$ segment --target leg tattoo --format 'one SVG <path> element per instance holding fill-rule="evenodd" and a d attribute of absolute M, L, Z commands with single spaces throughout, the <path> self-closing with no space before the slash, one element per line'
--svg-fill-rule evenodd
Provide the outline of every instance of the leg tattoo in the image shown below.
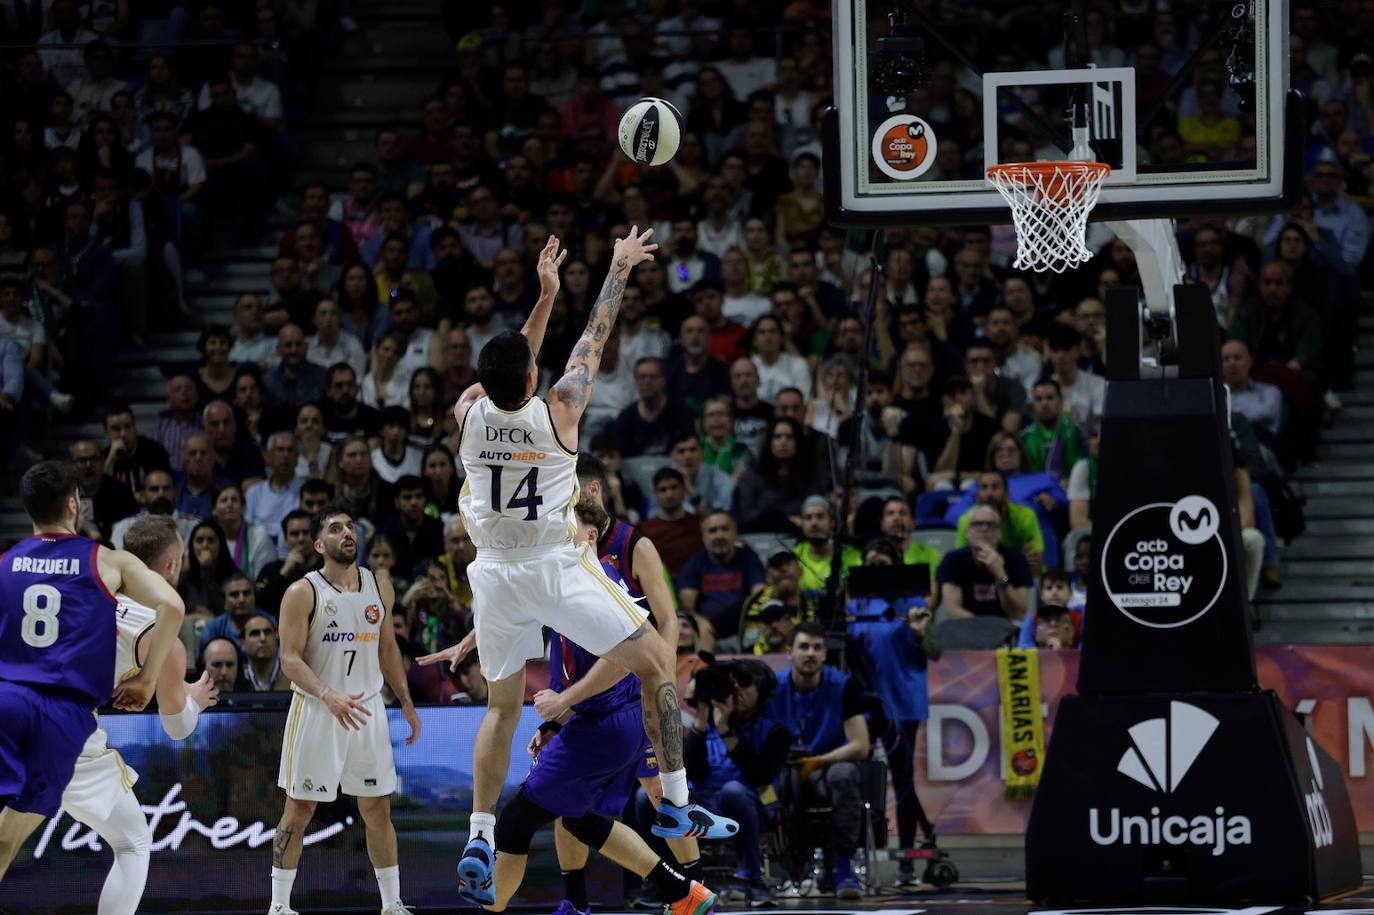
<path fill-rule="evenodd" d="M 274 867 L 283 868 L 285 856 L 293 836 L 293 830 L 288 826 L 279 825 L 274 836 L 272 848 L 272 862 Z"/>
<path fill-rule="evenodd" d="M 656 689 L 654 695 L 663 755 L 661 762 L 661 768 L 666 771 L 675 771 L 683 768 L 683 740 L 680 704 L 679 695 L 673 682 L 665 682 Z"/>

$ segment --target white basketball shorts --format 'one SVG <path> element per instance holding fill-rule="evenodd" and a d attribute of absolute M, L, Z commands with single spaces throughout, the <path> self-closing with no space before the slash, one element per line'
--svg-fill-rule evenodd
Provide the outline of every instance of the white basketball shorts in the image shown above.
<path fill-rule="evenodd" d="M 523 670 L 526 661 L 544 656 L 542 626 L 550 627 L 593 654 L 602 655 L 637 631 L 647 621 L 647 612 L 608 577 L 590 546 L 568 543 L 504 551 L 480 550 L 467 571 L 473 594 L 476 636 L 482 672 L 488 681 L 499 681 Z"/>
<path fill-rule="evenodd" d="M 396 776 L 385 705 L 379 692 L 360 702 L 370 713 L 359 730 L 346 729 L 320 700 L 294 691 L 288 715 L 283 743 L 278 783 L 292 799 L 332 802 L 339 791 L 355 797 L 390 796 L 396 789 Z"/>
<path fill-rule="evenodd" d="M 138 777 L 137 773 L 126 765 L 117 751 L 107 746 L 107 734 L 98 727 L 88 740 L 77 760 L 73 775 L 62 796 L 62 807 L 75 819 L 88 825 L 105 820 L 122 794 L 130 792 Z"/>

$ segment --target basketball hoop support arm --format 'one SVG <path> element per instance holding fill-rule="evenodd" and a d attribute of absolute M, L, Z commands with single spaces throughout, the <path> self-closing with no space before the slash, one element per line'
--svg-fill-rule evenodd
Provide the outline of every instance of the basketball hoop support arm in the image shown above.
<path fill-rule="evenodd" d="M 1183 280 L 1183 263 L 1177 244 L 1174 221 L 1169 219 L 1143 219 L 1105 222 L 1107 226 L 1121 240 L 1129 246 L 1134 254 L 1148 312 L 1158 318 L 1167 317 L 1172 322 L 1174 318 L 1173 287 Z"/>

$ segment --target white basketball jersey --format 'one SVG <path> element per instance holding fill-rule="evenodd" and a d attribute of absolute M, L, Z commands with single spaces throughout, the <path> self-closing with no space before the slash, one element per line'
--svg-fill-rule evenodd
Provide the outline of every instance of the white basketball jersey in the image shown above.
<path fill-rule="evenodd" d="M 576 529 L 573 507 L 577 497 L 576 454 L 566 449 L 557 436 L 547 404 L 537 396 L 513 413 L 496 407 L 485 397 L 470 406 L 461 432 L 459 453 L 466 475 L 458 504 L 474 546 L 484 549 L 518 549 L 569 542 Z"/>
<path fill-rule="evenodd" d="M 127 676 L 137 674 L 142 667 L 137 660 L 138 646 L 144 635 L 151 630 L 156 620 L 156 612 L 122 594 L 116 596 L 115 620 L 116 626 L 115 686 Z M 83 756 L 98 756 L 106 747 L 107 736 L 103 729 L 98 727 L 88 739 L 82 751 Z"/>
<path fill-rule="evenodd" d="M 351 694 L 362 693 L 364 700 L 379 692 L 383 685 L 378 648 L 381 625 L 390 625 L 372 571 L 354 566 L 360 578 L 359 591 L 341 591 L 328 581 L 319 570 L 305 575 L 315 592 L 315 605 L 302 657 L 306 664 L 324 684 L 335 690 Z"/>

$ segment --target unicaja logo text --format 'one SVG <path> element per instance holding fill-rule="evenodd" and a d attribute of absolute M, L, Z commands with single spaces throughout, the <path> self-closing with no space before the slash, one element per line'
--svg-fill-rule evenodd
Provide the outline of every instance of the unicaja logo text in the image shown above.
<path fill-rule="evenodd" d="M 1218 727 L 1218 719 L 1198 707 L 1176 701 L 1171 703 L 1168 718 L 1147 719 L 1128 729 L 1131 744 L 1120 758 L 1117 771 L 1156 793 L 1174 794 Z M 1229 846 L 1252 844 L 1252 826 L 1248 817 L 1228 814 L 1220 805 L 1212 811 L 1189 816 L 1164 813 L 1159 806 L 1151 806 L 1147 814 L 1127 815 L 1119 808 L 1104 810 L 1094 807 L 1089 810 L 1090 837 L 1098 845 L 1178 846 L 1192 845 L 1210 848 L 1214 856 L 1221 856 Z"/>

